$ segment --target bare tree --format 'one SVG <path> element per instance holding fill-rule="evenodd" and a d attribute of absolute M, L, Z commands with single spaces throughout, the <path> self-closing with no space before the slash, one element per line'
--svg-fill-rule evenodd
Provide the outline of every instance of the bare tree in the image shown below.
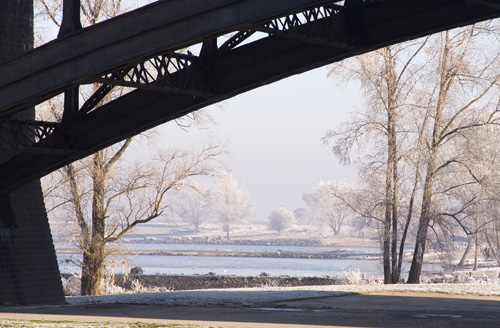
<path fill-rule="evenodd" d="M 408 281 L 413 284 L 419 282 L 428 229 L 431 228 L 437 239 L 457 232 L 456 226 L 466 221 L 475 195 L 468 193 L 468 199 L 459 196 L 466 190 L 474 191 L 473 184 L 481 184 L 481 177 L 474 166 L 474 158 L 463 146 L 474 134 L 475 129 L 489 125 L 496 125 L 498 118 L 497 73 L 499 51 L 497 47 L 483 51 L 485 44 L 497 44 L 494 38 L 494 27 L 492 22 L 442 33 L 428 38 L 390 47 L 353 59 L 350 64 L 337 65 L 332 72 L 359 81 L 367 99 L 367 109 L 337 131 L 329 132 L 325 138 L 341 161 L 346 162 L 351 161 L 351 154 L 357 151 L 360 155 L 356 162 L 362 179 L 369 179 L 379 185 L 373 189 L 385 190 L 384 194 L 373 198 L 373 209 L 384 207 L 383 216 L 373 216 L 382 226 L 382 237 L 384 260 L 384 279 L 386 283 L 399 281 L 404 244 L 412 224 L 412 218 L 418 218 L 415 250 Z"/>
<path fill-rule="evenodd" d="M 218 164 L 217 159 L 224 149 L 219 144 L 207 145 L 201 150 L 188 151 L 180 149 L 174 149 L 161 153 L 148 164 L 142 163 L 132 168 L 126 166 L 120 167 L 125 152 L 133 141 L 129 139 L 119 145 L 100 151 L 86 159 L 68 166 L 59 171 L 59 178 L 46 188 L 46 200 L 52 203 L 52 208 L 57 209 L 53 213 L 63 213 L 71 215 L 76 221 L 75 241 L 83 254 L 82 267 L 82 295 L 99 294 L 104 262 L 110 251 L 105 245 L 118 240 L 137 225 L 148 222 L 158 217 L 171 218 L 172 203 L 168 198 L 179 189 L 196 188 L 193 177 L 200 176 L 213 175 Z M 83 15 L 83 26 L 92 25 L 102 20 L 115 16 L 123 11 L 122 0 L 80 1 L 80 10 Z M 50 19 L 58 28 L 61 24 L 62 10 L 60 1 L 36 0 L 37 16 Z M 63 107 L 60 102 L 49 101 L 44 104 L 55 121 L 62 120 Z M 92 85 L 87 88 L 79 88 L 80 96 L 86 99 L 86 94 L 97 91 L 98 85 Z M 127 91 L 119 88 L 115 91 L 120 94 Z M 194 115 L 195 121 L 205 117 Z M 105 101 L 114 98 L 112 94 Z"/>
<path fill-rule="evenodd" d="M 497 164 L 500 160 L 500 146 L 498 140 L 500 140 L 500 130 L 495 126 L 484 126 L 473 130 L 474 137 L 467 138 L 466 147 L 474 161 L 468 164 L 480 179 L 480 183 L 474 184 L 473 188 L 465 189 L 460 192 L 461 199 L 468 200 L 473 199 L 467 211 L 468 216 L 459 222 L 461 228 L 469 239 L 466 248 L 458 266 L 464 266 L 466 260 L 471 250 L 474 250 L 474 263 L 473 270 L 477 270 L 479 265 L 479 261 L 478 257 L 481 252 L 488 258 L 495 259 L 500 265 L 500 258 L 498 250 L 500 246 L 499 219 L 500 198 L 498 196 L 500 189 L 500 175 Z"/>
<path fill-rule="evenodd" d="M 413 258 L 408 278 L 408 283 L 419 283 L 427 238 L 428 229 L 436 218 L 436 210 L 433 204 L 438 186 L 436 182 L 440 176 L 449 175 L 457 170 L 463 173 L 460 179 L 448 184 L 440 184 L 443 188 L 439 193 L 453 198 L 454 191 L 461 187 L 480 182 L 479 178 L 467 161 L 468 155 L 459 146 L 475 135 L 472 131 L 486 125 L 496 125 L 498 121 L 498 97 L 496 97 L 498 77 L 497 72 L 499 53 L 498 48 L 485 53 L 481 49 L 481 45 L 490 33 L 488 24 L 444 32 L 436 37 L 434 46 L 428 53 L 438 60 L 429 65 L 425 76 L 428 86 L 422 90 L 419 105 L 427 111 L 429 134 L 424 147 L 426 159 L 425 176 L 422 189 L 422 202 Z M 453 200 L 449 198 L 448 205 Z"/>
<path fill-rule="evenodd" d="M 411 195 L 415 197 L 417 178 L 411 180 L 409 170 L 401 172 L 403 159 L 406 155 L 408 139 L 408 133 L 403 121 L 408 110 L 406 105 L 411 102 L 410 94 L 418 79 L 416 75 L 424 63 L 417 61 L 419 55 L 428 40 L 426 39 L 385 48 L 332 66 L 330 76 L 340 75 L 348 80 L 359 81 L 367 99 L 365 111 L 356 114 L 351 121 L 344 123 L 340 130 L 329 131 L 323 140 L 326 145 L 331 146 L 334 153 L 342 163 L 349 163 L 358 145 L 363 145 L 363 155 L 356 160 L 361 176 L 376 182 L 378 188 L 384 189 L 384 194 L 374 201 L 372 208 L 379 210 L 383 204 L 383 217 L 376 216 L 372 217 L 381 223 L 381 235 L 383 255 L 384 279 L 385 283 L 398 283 L 401 270 L 402 255 L 408 227 L 411 221 L 414 201 L 411 197 L 408 204 L 401 204 L 401 195 L 409 193 L 401 188 L 414 189 Z M 401 219 L 400 208 L 405 207 L 408 213 L 402 234 L 399 233 Z M 414 181 L 412 187 L 407 181 Z"/>
<path fill-rule="evenodd" d="M 268 227 L 270 230 L 277 231 L 280 236 L 283 231 L 287 230 L 291 226 L 294 221 L 294 216 L 292 212 L 282 207 L 278 207 L 280 208 L 273 209 L 269 217 L 268 218 L 269 222 L 268 223 Z"/>
<path fill-rule="evenodd" d="M 240 186 L 238 182 L 230 173 L 226 172 L 209 193 L 212 205 L 212 212 L 216 219 L 218 219 L 227 238 L 230 239 L 230 231 L 235 223 L 247 222 L 249 220 L 253 217 L 255 210 L 255 205 L 251 201 L 251 196 L 249 192 Z"/>
<path fill-rule="evenodd" d="M 195 188 L 186 189 L 186 192 L 182 192 L 175 205 L 175 211 L 181 220 L 191 224 L 196 233 L 200 232 L 202 225 L 210 218 L 210 201 L 206 188 L 199 186 Z"/>
<path fill-rule="evenodd" d="M 76 229 L 73 234 L 78 247 L 83 252 L 82 269 L 82 295 L 95 295 L 100 293 L 103 268 L 106 258 L 110 253 L 106 246 L 109 243 L 117 241 L 139 224 L 143 224 L 160 217 L 171 221 L 174 215 L 172 202 L 179 190 L 198 188 L 194 178 L 200 176 L 212 176 L 216 174 L 219 164 L 218 159 L 223 149 L 217 145 L 208 145 L 197 151 L 188 151 L 180 149 L 173 149 L 162 152 L 153 159 L 128 167 L 118 162 L 131 141 L 127 141 L 112 152 L 110 148 L 95 154 L 81 162 L 70 165 L 59 171 L 60 179 L 56 185 L 61 187 L 59 192 L 53 190 L 45 199 L 52 204 L 51 208 L 65 208 L 65 213 L 72 213 L 76 220 Z"/>
<path fill-rule="evenodd" d="M 343 226 L 352 215 L 354 213 L 346 203 L 348 196 L 352 191 L 349 184 L 332 181 L 327 182 L 321 182 L 311 189 L 305 192 L 302 197 L 304 201 L 308 206 L 308 215 L 311 220 L 325 224 L 330 228 L 335 236 L 339 234 Z"/>

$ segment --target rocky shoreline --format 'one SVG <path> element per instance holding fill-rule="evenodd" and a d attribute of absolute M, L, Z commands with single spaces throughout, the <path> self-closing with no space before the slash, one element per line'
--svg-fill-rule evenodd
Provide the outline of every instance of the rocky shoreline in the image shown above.
<path fill-rule="evenodd" d="M 334 278 L 320 277 L 273 277 L 264 275 L 255 277 L 225 276 L 209 275 L 118 275 L 114 277 L 114 285 L 130 291 L 134 289 L 134 285 L 138 283 L 144 288 L 152 290 L 156 289 L 173 291 L 182 290 L 213 289 L 236 288 L 277 287 L 315 286 L 324 285 L 333 285 L 338 284 L 338 280 Z"/>

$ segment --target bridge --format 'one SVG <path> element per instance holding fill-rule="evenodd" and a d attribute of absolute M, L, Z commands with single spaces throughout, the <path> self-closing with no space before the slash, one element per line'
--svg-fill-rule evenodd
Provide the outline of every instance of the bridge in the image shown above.
<path fill-rule="evenodd" d="M 14 131 L 16 137 L 0 140 L 1 149 L 20 153 L 0 166 L 0 191 L 5 193 L 80 158 L 158 125 L 251 89 L 315 68 L 388 45 L 447 29 L 497 17 L 500 11 L 500 3 L 492 0 L 367 0 L 330 1 L 306 0 L 210 0 L 172 0 L 158 2 L 85 29 L 72 28 L 58 39 L 0 66 L 0 129 Z M 66 103 L 62 122 L 13 121 L 9 116 L 50 98 L 65 91 Z M 78 97 L 71 98 L 71 93 L 79 84 L 102 83 L 99 89 L 83 106 L 78 106 Z M 116 85 L 136 89 L 123 96 L 100 106 L 102 100 Z M 197 44 L 202 45 L 198 54 L 180 51 Z"/>
<path fill-rule="evenodd" d="M 159 1 L 87 28 L 80 26 L 78 0 L 69 0 L 64 3 L 63 25 L 57 39 L 10 60 L 0 65 L 0 150 L 8 155 L 0 167 L 0 200 L 52 171 L 138 133 L 236 95 L 290 76 L 386 46 L 452 28 L 468 25 L 500 16 L 500 0 L 257 0 L 171 0 Z M 20 115 L 28 109 L 61 93 L 65 96 L 64 110 L 60 122 L 38 121 Z M 85 103 L 79 104 L 78 90 L 80 85 L 99 83 L 99 88 Z M 107 95 L 117 86 L 126 87 L 127 93 L 109 102 Z"/>

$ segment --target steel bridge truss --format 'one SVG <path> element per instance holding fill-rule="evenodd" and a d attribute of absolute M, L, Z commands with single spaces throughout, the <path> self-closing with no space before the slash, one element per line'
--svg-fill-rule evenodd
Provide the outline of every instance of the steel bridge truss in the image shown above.
<path fill-rule="evenodd" d="M 93 93 L 77 112 L 78 119 L 98 108 L 115 87 L 119 86 L 123 87 L 206 98 L 214 96 L 210 83 L 196 87 L 190 75 L 193 63 L 200 63 L 199 57 L 188 51 L 187 53 L 170 52 L 152 57 L 121 69 L 107 73 L 102 76 L 93 78 L 93 82 L 101 84 L 97 91 Z M 252 36 L 257 32 L 263 32 L 269 35 L 275 35 L 305 42 L 348 49 L 353 47 L 333 39 L 342 34 L 337 19 L 343 7 L 335 3 L 331 3 L 273 19 L 265 23 L 252 25 L 251 29 L 235 32 L 218 48 L 216 44 L 217 38 L 207 41 L 202 48 L 202 52 L 214 44 L 214 48 L 210 50 L 210 54 L 217 52 L 226 52 L 235 48 Z M 75 145 L 70 133 L 62 132 L 66 137 L 66 142 L 59 137 L 57 143 L 46 141 L 56 130 L 63 130 L 64 124 L 52 122 L 36 121 L 19 121 L 15 119 L 0 119 L 0 128 L 6 131 L 10 137 L 0 137 L 0 150 L 15 152 L 23 152 L 41 154 L 62 154 L 76 150 Z"/>
<path fill-rule="evenodd" d="M 496 0 L 364 0 L 328 1 L 298 0 L 296 7 L 264 19 L 252 19 L 236 24 L 234 30 L 226 28 L 216 33 L 193 39 L 192 43 L 180 42 L 176 47 L 168 46 L 166 50 L 147 56 L 138 53 L 135 60 L 126 59 L 121 67 L 102 71 L 102 73 L 74 78 L 72 82 L 63 81 L 42 92 L 34 92 L 23 99 L 9 101 L 1 97 L 3 88 L 0 82 L 0 129 L 6 131 L 0 141 L 0 149 L 16 153 L 14 157 L 0 166 L 0 192 L 9 192 L 29 181 L 42 176 L 73 161 L 160 124 L 180 117 L 196 110 L 246 91 L 304 71 L 388 45 L 446 29 L 500 16 L 500 6 Z M 9 118 L 13 114 L 64 91 L 78 90 L 78 85 L 99 83 L 97 90 L 81 107 L 66 94 L 64 113 L 60 122 L 19 121 Z M 107 97 L 117 87 L 124 88 L 120 98 Z M 246 1 L 226 0 L 239 5 Z M 285 0 L 284 4 L 293 7 L 291 0 Z M 256 4 L 268 1 L 253 0 Z M 147 10 L 155 10 L 153 4 Z M 109 63 L 115 68 L 117 63 Z"/>
<path fill-rule="evenodd" d="M 25 152 L 43 154 L 65 154 L 68 150 L 76 148 L 72 144 L 71 137 L 54 143 L 55 140 L 50 138 L 56 129 L 62 129 L 61 124 L 51 122 L 28 120 L 24 120 L 8 119 L 6 120 L 0 120 L 0 128 L 3 132 L 0 136 L 0 144 L 2 150 L 12 152 Z M 69 137 L 71 134 L 65 134 Z"/>
<path fill-rule="evenodd" d="M 193 62 L 200 63 L 199 57 L 188 51 L 185 53 L 171 52 L 150 58 L 127 68 L 112 72 L 95 79 L 95 82 L 104 84 L 85 104 L 80 111 L 84 115 L 97 106 L 104 97 L 104 93 L 108 94 L 114 86 L 118 86 L 155 91 L 207 98 L 214 95 L 211 84 L 196 86 L 190 75 Z M 335 14 L 339 14 L 342 6 L 335 4 L 329 4 L 274 19 L 261 25 L 256 25 L 248 30 L 235 32 L 218 48 L 217 43 L 217 38 L 210 40 L 203 44 L 201 56 L 208 52 L 212 55 L 216 52 L 226 52 L 232 50 L 252 36 L 257 32 L 264 32 L 270 35 L 277 35 L 301 41 L 331 46 L 349 48 L 346 44 L 330 40 L 325 36 L 332 36 L 339 35 L 335 22 Z M 327 29 L 321 29 L 315 24 L 312 29 L 302 31 L 299 27 L 325 19 L 330 19 L 328 23 L 322 25 Z M 320 33 L 324 34 L 325 38 L 319 37 Z"/>

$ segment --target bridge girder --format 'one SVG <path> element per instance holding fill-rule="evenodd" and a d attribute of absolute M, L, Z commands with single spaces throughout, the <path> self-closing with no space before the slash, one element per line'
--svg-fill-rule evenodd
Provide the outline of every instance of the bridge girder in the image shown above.
<path fill-rule="evenodd" d="M 280 79 L 388 45 L 444 30 L 500 16 L 499 1 L 475 0 L 352 0 L 340 5 L 337 1 L 285 0 L 211 1 L 205 12 L 197 0 L 183 1 L 196 6 L 192 11 L 182 7 L 181 1 L 175 0 L 156 4 L 76 33 L 56 41 L 0 68 L 0 76 L 5 73 L 0 84 L 0 117 L 4 117 L 82 83 L 101 82 L 103 86 L 78 110 L 76 118 L 53 124 L 40 123 L 38 129 L 33 128 L 37 122 L 21 125 L 28 131 L 37 131 L 37 141 L 31 144 L 18 142 L 17 151 L 22 151 L 0 167 L 0 191 L 10 191 L 31 180 L 42 176 L 75 160 L 153 127 L 233 96 Z M 140 47 L 143 40 L 132 36 L 106 46 L 94 47 L 87 52 L 69 55 L 62 59 L 57 59 L 53 67 L 42 68 L 45 57 L 64 46 L 82 42 L 105 31 L 116 32 L 147 14 L 160 11 L 166 14 L 168 9 L 175 11 L 166 16 L 168 23 L 152 22 L 153 29 L 143 36 L 147 44 L 159 37 L 158 29 L 175 39 L 162 42 L 162 51 L 156 46 L 144 50 L 134 49 L 120 57 L 126 46 Z M 134 91 L 98 107 L 104 96 L 116 85 L 135 87 Z M 32 74 L 28 72 L 16 79 L 10 74 L 29 59 L 34 62 Z M 177 49 L 200 42 L 204 43 L 199 55 L 176 53 Z M 36 86 L 22 97 L 8 93 L 31 83 Z M 42 88 L 36 83 L 42 73 L 55 78 Z M 176 35 L 188 22 L 196 32 L 189 33 L 187 37 Z M 216 41 L 218 36 L 234 31 L 234 35 L 219 47 Z M 121 58 L 112 58 L 104 63 L 93 61 L 107 52 Z M 252 41 L 251 36 L 258 31 L 271 34 Z M 232 11 L 230 19 L 214 20 L 226 15 L 228 10 Z M 181 12 L 180 18 L 173 16 Z"/>
<path fill-rule="evenodd" d="M 243 29 L 246 25 L 280 16 L 284 13 L 293 13 L 303 8 L 328 3 L 324 0 L 213 0 L 209 1 L 189 0 L 160 1 L 75 32 L 48 43 L 20 57 L 0 66 L 0 117 L 6 116 L 31 105 L 35 105 L 63 91 L 73 85 L 92 83 L 93 77 L 100 76 L 112 71 L 168 51 L 175 51 L 230 32 Z"/>

